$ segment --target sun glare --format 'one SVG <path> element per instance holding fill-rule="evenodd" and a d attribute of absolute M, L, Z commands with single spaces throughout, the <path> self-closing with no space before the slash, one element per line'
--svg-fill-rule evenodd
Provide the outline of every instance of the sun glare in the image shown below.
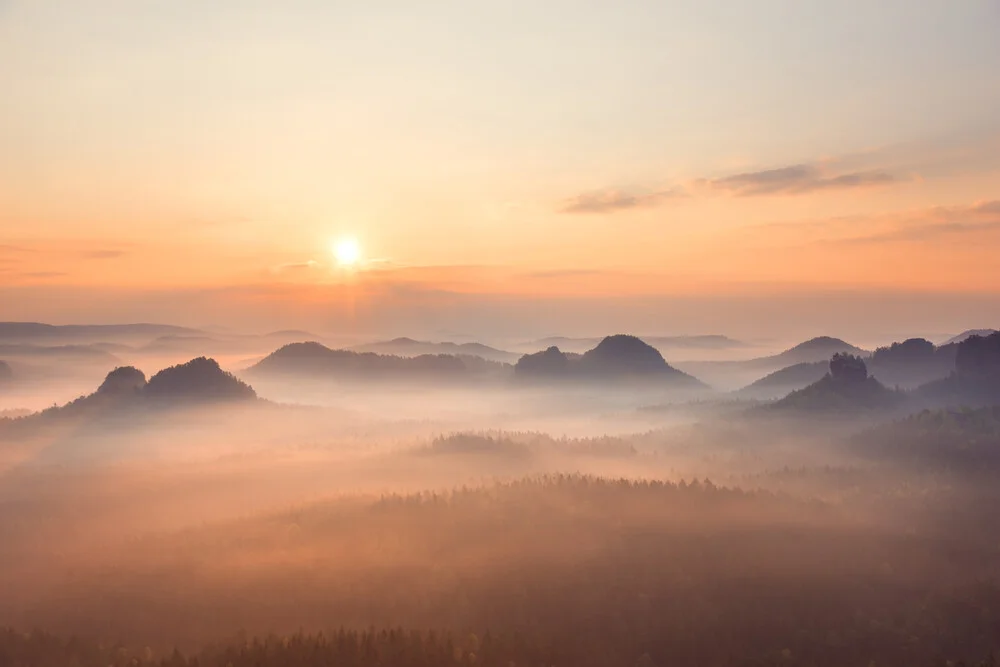
<path fill-rule="evenodd" d="M 334 248 L 334 252 L 338 265 L 345 267 L 355 267 L 361 258 L 361 249 L 356 239 L 350 238 L 345 238 L 338 241 Z"/>

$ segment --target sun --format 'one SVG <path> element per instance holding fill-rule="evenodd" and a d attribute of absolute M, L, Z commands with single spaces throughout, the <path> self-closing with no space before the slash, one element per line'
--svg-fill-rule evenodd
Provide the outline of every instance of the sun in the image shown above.
<path fill-rule="evenodd" d="M 356 239 L 352 238 L 344 238 L 337 241 L 333 249 L 337 263 L 341 266 L 347 268 L 353 267 L 357 265 L 361 258 L 361 249 Z"/>

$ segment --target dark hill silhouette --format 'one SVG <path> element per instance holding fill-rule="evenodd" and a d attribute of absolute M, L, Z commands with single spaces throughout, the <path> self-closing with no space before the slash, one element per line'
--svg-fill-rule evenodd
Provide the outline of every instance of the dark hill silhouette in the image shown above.
<path fill-rule="evenodd" d="M 670 366 L 657 349 L 635 336 L 620 334 L 606 337 L 596 346 L 577 358 L 571 357 L 554 346 L 535 354 L 524 355 L 515 366 L 515 375 L 521 380 L 649 380 L 668 383 L 689 388 L 706 387 L 699 380 Z"/>
<path fill-rule="evenodd" d="M 647 375 L 658 374 L 674 370 L 666 362 L 660 352 L 650 345 L 635 336 L 619 334 L 606 337 L 594 348 L 584 353 L 577 364 L 580 371 L 586 374 L 601 376 L 626 375 Z"/>
<path fill-rule="evenodd" d="M 136 394 L 142 390 L 147 383 L 145 374 L 137 368 L 129 366 L 116 368 L 108 374 L 96 393 L 104 395 L 127 395 Z"/>
<path fill-rule="evenodd" d="M 955 370 L 947 377 L 923 385 L 915 391 L 915 395 L 927 404 L 938 406 L 979 406 L 1000 404 L 1000 331 L 985 337 L 974 335 L 957 344 L 955 352 Z"/>
<path fill-rule="evenodd" d="M 830 371 L 819 380 L 802 389 L 794 391 L 772 405 L 773 409 L 804 411 L 855 411 L 889 409 L 901 405 L 905 400 L 905 394 L 887 388 L 874 378 L 868 375 L 866 364 L 860 356 L 838 353 L 831 358 L 829 366 Z"/>
<path fill-rule="evenodd" d="M 555 378 L 566 376 L 570 371 L 570 358 L 556 346 L 551 346 L 545 350 L 536 353 L 523 355 L 514 366 L 515 375 L 519 377 Z"/>
<path fill-rule="evenodd" d="M 0 360 L 0 383 L 8 382 L 13 379 L 14 375 L 13 370 L 7 362 Z"/>
<path fill-rule="evenodd" d="M 152 376 L 142 389 L 142 395 L 147 398 L 158 399 L 206 401 L 250 400 L 256 398 L 256 394 L 252 387 L 222 369 L 214 359 L 199 357 L 188 362 L 164 369 Z"/>
<path fill-rule="evenodd" d="M 411 357 L 406 357 L 338 349 L 331 349 L 317 342 L 304 342 L 285 345 L 272 353 L 247 370 L 252 375 L 291 375 L 330 378 L 348 378 L 365 380 L 390 379 L 451 380 L 477 377 L 485 374 L 509 372 L 509 366 L 470 355 L 423 354 Z"/>
<path fill-rule="evenodd" d="M 913 338 L 900 342 L 896 342 L 889 346 L 877 348 L 868 362 L 873 374 L 886 385 L 907 388 L 913 388 L 930 381 L 948 376 L 954 370 L 957 350 L 957 345 L 952 344 L 938 347 L 926 339 Z"/>

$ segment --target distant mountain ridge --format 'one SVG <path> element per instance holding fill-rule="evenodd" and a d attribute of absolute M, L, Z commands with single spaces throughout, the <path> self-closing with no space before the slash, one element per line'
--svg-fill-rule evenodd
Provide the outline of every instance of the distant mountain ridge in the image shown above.
<path fill-rule="evenodd" d="M 827 336 L 820 336 L 803 342 L 778 354 L 750 359 L 730 361 L 685 361 L 675 363 L 678 369 L 700 378 L 712 386 L 736 390 L 761 379 L 765 375 L 799 364 L 827 362 L 832 355 L 839 353 L 868 356 L 866 351 L 841 339 Z"/>
<path fill-rule="evenodd" d="M 970 329 L 949 339 L 942 344 L 942 346 L 960 343 L 972 336 L 987 337 L 997 332 L 997 329 Z"/>
<path fill-rule="evenodd" d="M 386 341 L 380 341 L 354 346 L 349 350 L 359 352 L 373 352 L 384 355 L 405 356 L 409 357 L 430 354 L 469 355 L 481 357 L 488 360 L 507 363 L 516 361 L 520 355 L 475 342 L 463 343 L 457 343 L 448 341 L 438 342 L 421 341 L 406 337 L 400 337 Z"/>
<path fill-rule="evenodd" d="M 203 331 L 179 326 L 147 323 L 96 325 L 55 325 L 33 322 L 0 322 L 0 341 L 31 342 L 29 341 L 76 340 L 82 338 L 92 339 L 96 342 L 110 342 L 123 338 L 147 337 L 152 338 L 171 335 L 206 335 Z"/>
<path fill-rule="evenodd" d="M 363 352 L 341 349 L 331 349 L 320 343 L 313 341 L 287 344 L 276 350 L 249 368 L 246 372 L 251 375 L 271 376 L 292 375 L 331 379 L 342 378 L 381 380 L 394 379 L 453 380 L 509 371 L 510 365 L 486 360 L 474 355 L 420 354 L 415 356 L 384 355 L 373 352 Z"/>

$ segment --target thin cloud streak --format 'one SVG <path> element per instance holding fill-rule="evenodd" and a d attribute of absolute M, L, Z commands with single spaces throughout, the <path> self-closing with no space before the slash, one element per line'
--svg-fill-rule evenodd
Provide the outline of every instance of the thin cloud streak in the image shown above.
<path fill-rule="evenodd" d="M 608 190 L 585 193 L 569 199 L 563 205 L 559 212 L 570 214 L 604 214 L 640 208 L 646 208 L 658 206 L 668 200 L 684 196 L 684 192 L 674 189 L 642 194 L 634 194 L 618 190 Z"/>
<path fill-rule="evenodd" d="M 881 170 L 851 172 L 828 176 L 819 166 L 807 164 L 799 164 L 780 168 L 743 173 L 716 179 L 698 181 L 713 190 L 744 197 L 786 194 L 804 194 L 818 191 L 865 188 L 889 185 L 902 181 L 899 177 Z"/>
<path fill-rule="evenodd" d="M 87 251 L 82 253 L 81 256 L 88 259 L 116 259 L 124 256 L 128 253 L 122 250 L 110 249 L 99 249 L 101 250 Z"/>

